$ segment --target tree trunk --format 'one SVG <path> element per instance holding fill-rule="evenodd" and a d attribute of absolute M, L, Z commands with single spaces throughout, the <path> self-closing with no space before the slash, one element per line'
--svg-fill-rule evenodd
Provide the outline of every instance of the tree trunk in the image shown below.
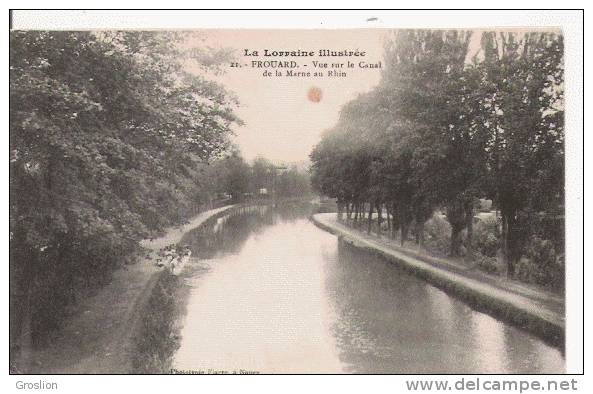
<path fill-rule="evenodd" d="M 363 225 L 364 223 L 364 203 L 359 203 L 359 209 L 358 207 L 359 215 L 359 224 L 358 222 L 359 227 Z"/>
<path fill-rule="evenodd" d="M 502 247 L 504 259 L 505 264 L 507 268 L 507 277 L 512 279 L 515 275 L 515 259 L 513 255 L 512 246 L 512 242 L 511 237 L 513 236 L 514 226 L 514 214 L 504 210 L 500 213 L 502 213 Z"/>
<path fill-rule="evenodd" d="M 450 256 L 459 256 L 461 247 L 461 233 L 467 222 L 466 207 L 466 203 L 463 196 L 459 196 L 450 202 L 447 206 L 446 216 L 448 221 L 451 226 L 450 252 Z"/>
<path fill-rule="evenodd" d="M 424 223 L 421 219 L 416 221 L 415 232 L 415 236 L 416 244 L 423 246 L 424 242 Z"/>
<path fill-rule="evenodd" d="M 392 221 L 391 238 L 394 239 L 396 238 L 396 234 L 399 228 L 400 224 L 399 216 L 397 210 L 396 204 L 392 202 L 392 209 L 391 207 L 392 215 Z"/>
<path fill-rule="evenodd" d="M 466 208 L 466 224 L 467 232 L 466 243 L 466 247 L 467 253 L 466 254 L 469 258 L 473 258 L 473 219 L 474 215 L 473 202 L 470 202 Z"/>
<path fill-rule="evenodd" d="M 12 242 L 14 244 L 10 259 L 11 293 L 10 298 L 10 339 L 9 350 L 10 368 L 21 373 L 27 373 L 30 369 L 31 358 L 33 345 L 32 318 L 33 320 L 32 301 L 33 285 L 36 281 L 37 256 L 31 248 L 27 247 L 25 234 L 21 231 L 15 230 Z"/>
<path fill-rule="evenodd" d="M 460 254 L 461 238 L 461 231 L 463 230 L 463 226 L 458 224 L 459 223 L 452 223 L 451 226 L 451 234 L 450 255 L 453 256 L 459 256 Z"/>
<path fill-rule="evenodd" d="M 401 229 L 400 233 L 401 237 L 400 242 L 401 246 L 405 246 L 404 245 L 407 240 L 408 233 L 409 231 L 409 227 L 410 221 L 408 220 L 408 216 L 409 216 L 406 211 L 407 207 L 400 206 L 399 211 L 398 217 L 400 229 Z"/>
<path fill-rule="evenodd" d="M 390 215 L 391 213 L 389 208 L 389 204 L 385 204 L 386 210 L 387 222 L 387 226 L 388 236 L 391 236 L 392 231 L 391 224 L 391 220 Z"/>
<path fill-rule="evenodd" d="M 405 242 L 407 239 L 409 227 L 408 223 L 406 223 L 405 221 L 401 223 L 401 238 L 400 242 L 401 246 L 404 246 Z"/>
<path fill-rule="evenodd" d="M 372 225 L 373 208 L 373 204 L 371 201 L 369 204 L 368 218 L 368 222 L 367 233 L 369 234 L 371 233 Z"/>
<path fill-rule="evenodd" d="M 380 237 L 381 235 L 382 215 L 382 205 L 380 202 L 376 207 L 378 215 L 377 222 L 377 233 Z"/>

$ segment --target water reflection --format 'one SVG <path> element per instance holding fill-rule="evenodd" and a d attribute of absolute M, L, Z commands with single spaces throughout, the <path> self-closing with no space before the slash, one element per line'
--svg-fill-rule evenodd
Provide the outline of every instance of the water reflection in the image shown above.
<path fill-rule="evenodd" d="M 468 306 L 423 281 L 383 260 L 357 250 L 346 244 L 340 244 L 336 256 L 326 261 L 327 282 L 330 296 L 336 308 L 337 319 L 334 332 L 338 340 L 342 360 L 348 365 L 347 370 L 351 372 L 378 373 L 559 373 L 564 372 L 564 360 L 560 351 L 521 330 L 503 323 L 487 315 L 473 310 Z"/>
<path fill-rule="evenodd" d="M 181 346 L 175 357 L 174 368 L 206 371 L 213 369 L 232 371 L 243 369 L 264 372 L 302 372 L 413 373 L 482 372 L 505 373 L 564 372 L 564 361 L 560 351 L 524 332 L 476 311 L 393 265 L 341 243 L 333 236 L 317 228 L 305 219 L 312 208 L 303 204 L 275 208 L 261 207 L 245 209 L 241 212 L 214 220 L 205 228 L 188 234 L 183 240 L 200 259 L 208 259 L 211 269 L 207 274 L 189 278 L 191 289 L 181 336 Z"/>
<path fill-rule="evenodd" d="M 269 214 L 270 207 L 265 205 L 260 206 L 253 206 L 240 208 L 230 215 L 225 215 L 221 217 L 214 217 L 209 220 L 200 227 L 189 232 L 181 239 L 180 244 L 189 246 L 192 251 L 192 255 L 200 259 L 209 259 L 218 254 L 225 254 L 238 253 L 249 236 L 260 232 L 264 227 L 274 224 L 274 215 Z"/>
<path fill-rule="evenodd" d="M 331 234 L 310 232 L 305 212 L 296 216 L 293 210 L 258 208 L 239 215 L 232 215 L 219 230 L 224 233 L 227 228 L 230 234 L 215 234 L 212 240 L 185 239 L 197 255 L 209 257 L 212 269 L 206 274 L 190 280 L 192 288 L 187 307 L 188 312 L 181 335 L 181 346 L 175 358 L 174 369 L 195 371 L 224 370 L 230 372 L 244 370 L 266 372 L 341 372 L 341 366 L 329 328 L 329 307 L 325 293 L 322 267 L 318 255 L 324 250 L 337 248 L 337 241 Z M 234 237 L 231 247 L 224 244 L 229 237 Z M 219 250 L 211 248 L 218 243 Z"/>

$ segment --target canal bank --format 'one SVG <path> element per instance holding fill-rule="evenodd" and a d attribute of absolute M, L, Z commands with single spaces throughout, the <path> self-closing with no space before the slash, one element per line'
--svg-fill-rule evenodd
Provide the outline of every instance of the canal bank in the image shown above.
<path fill-rule="evenodd" d="M 83 301 L 74 308 L 71 317 L 55 335 L 50 344 L 45 348 L 33 351 L 23 373 L 72 373 L 76 374 L 99 373 L 122 374 L 135 372 L 134 361 L 137 357 L 138 333 L 146 323 L 143 319 L 150 307 L 149 303 L 154 297 L 155 291 L 169 286 L 168 273 L 156 264 L 156 252 L 162 247 L 179 242 L 185 233 L 201 226 L 209 220 L 226 213 L 235 206 L 229 205 L 200 213 L 183 226 L 177 226 L 166 229 L 161 237 L 142 241 L 141 245 L 151 252 L 149 259 L 144 259 L 114 272 L 112 281 L 93 296 Z"/>
<path fill-rule="evenodd" d="M 264 373 L 564 373 L 566 365 L 561 350 L 529 332 L 474 308 L 457 297 L 443 291 L 417 275 L 380 256 L 352 246 L 313 224 L 308 218 L 319 209 L 311 204 L 293 204 L 237 209 L 186 234 L 180 242 L 191 249 L 197 260 L 194 273 L 186 272 L 181 278 L 188 291 L 184 297 L 176 297 L 184 310 L 174 324 L 181 329 L 176 334 L 171 369 L 193 373 L 256 371 Z"/>
<path fill-rule="evenodd" d="M 398 265 L 446 292 L 464 301 L 473 308 L 533 333 L 547 342 L 559 348 L 564 349 L 565 331 L 564 303 L 561 298 L 528 286 L 501 279 L 497 280 L 490 276 L 474 272 L 470 273 L 443 266 L 438 260 L 425 256 L 419 257 L 410 252 L 395 247 L 387 240 L 368 235 L 338 222 L 335 213 L 312 214 L 311 220 L 316 226 L 337 236 L 342 241 L 358 249 L 371 253 Z"/>

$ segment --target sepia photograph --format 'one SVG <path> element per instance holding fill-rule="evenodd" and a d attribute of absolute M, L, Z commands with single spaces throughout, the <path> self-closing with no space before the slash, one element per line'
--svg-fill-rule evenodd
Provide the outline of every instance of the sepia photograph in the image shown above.
<path fill-rule="evenodd" d="M 567 374 L 567 265 L 582 266 L 583 261 L 568 261 L 566 248 L 565 35 L 559 26 L 385 28 L 368 18 L 369 28 L 310 29 L 220 28 L 170 29 L 47 29 L 13 24 L 9 36 L 9 326 L 9 374 Z"/>

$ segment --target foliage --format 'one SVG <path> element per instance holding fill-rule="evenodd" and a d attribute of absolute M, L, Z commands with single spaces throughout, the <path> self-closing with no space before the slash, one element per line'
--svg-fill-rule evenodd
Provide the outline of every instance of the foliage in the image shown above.
<path fill-rule="evenodd" d="M 132 373 L 170 373 L 173 357 L 180 345 L 179 318 L 181 306 L 176 302 L 180 284 L 180 278 L 166 270 L 161 273 L 145 306 L 133 339 L 134 346 L 132 364 Z"/>
<path fill-rule="evenodd" d="M 449 248 L 449 236 L 451 232 L 451 227 L 445 217 L 436 214 L 427 221 L 425 227 L 426 237 L 425 246 L 430 249 L 436 251 L 441 254 L 446 254 Z"/>
<path fill-rule="evenodd" d="M 474 259 L 480 269 L 488 273 L 498 274 L 501 272 L 500 267 L 498 263 L 498 258 L 485 255 L 478 252 L 474 255 Z"/>
<path fill-rule="evenodd" d="M 430 241 L 441 243 L 439 218 L 430 220 L 428 233 L 424 226 L 437 207 L 446 214 L 450 233 L 449 254 L 454 255 L 481 256 L 485 267 L 493 268 L 500 248 L 509 277 L 515 276 L 515 265 L 521 256 L 529 253 L 528 241 L 533 234 L 540 234 L 538 215 L 547 217 L 548 234 L 554 234 L 555 255 L 562 255 L 559 233 L 563 233 L 564 166 L 563 36 L 553 32 L 521 33 L 482 32 L 480 52 L 471 58 L 468 52 L 472 34 L 464 31 L 420 30 L 399 30 L 385 46 L 386 68 L 376 89 L 354 99 L 343 107 L 337 124 L 327 132 L 311 153 L 313 186 L 318 192 L 337 199 L 339 215 L 357 225 L 365 214 L 370 232 L 374 209 L 380 219 L 383 208 L 387 211 L 389 233 L 393 236 L 399 231 L 402 244 L 408 240 L 408 227 L 413 225 L 417 243 L 423 243 L 426 232 Z M 475 212 L 481 207 L 480 198 L 491 200 L 503 216 L 500 225 L 496 223 L 479 223 L 474 231 Z M 546 280 L 555 281 L 563 275 L 548 263 L 543 263 L 550 274 Z M 533 258 L 548 261 L 549 256 L 536 253 Z"/>
<path fill-rule="evenodd" d="M 527 249 L 524 257 L 519 260 L 517 267 L 517 276 L 524 281 L 544 285 L 556 290 L 564 290 L 564 256 L 556 253 L 553 243 L 551 241 L 542 239 L 537 236 L 532 236 L 527 244 Z"/>
<path fill-rule="evenodd" d="M 474 238 L 476 250 L 480 252 L 483 255 L 489 257 L 496 257 L 500 245 L 499 222 L 494 218 L 487 218 L 476 225 L 474 229 Z"/>
<path fill-rule="evenodd" d="M 108 280 L 113 269 L 134 259 L 140 239 L 181 221 L 198 210 L 205 197 L 203 169 L 206 164 L 228 150 L 231 124 L 239 121 L 232 112 L 236 101 L 222 87 L 202 77 L 186 74 L 179 60 L 183 58 L 178 45 L 184 38 L 180 33 L 141 32 L 68 32 L 12 31 L 10 35 L 10 217 L 11 319 L 15 345 L 29 332 L 35 344 L 43 342 L 45 334 L 58 325 L 65 313 L 66 306 Z"/>
<path fill-rule="evenodd" d="M 307 172 L 299 170 L 295 164 L 288 167 L 276 165 L 266 159 L 259 157 L 255 159 L 251 165 L 244 160 L 238 151 L 234 150 L 231 154 L 213 163 L 209 171 L 214 190 L 221 196 L 227 195 L 234 201 L 241 201 L 249 197 L 277 198 L 296 197 L 305 197 L 311 195 L 310 177 Z"/>
<path fill-rule="evenodd" d="M 530 210 L 556 212 L 564 199 L 564 166 L 563 53 L 563 36 L 553 33 L 527 33 L 520 35 L 509 33 L 484 33 L 482 37 L 484 60 L 478 65 L 484 81 L 482 90 L 485 121 L 490 137 L 487 152 L 490 169 L 487 183 L 490 195 L 502 211 L 503 251 L 510 275 L 514 274 L 514 265 L 523 252 L 526 236 L 522 234 L 521 224 L 516 221 L 521 211 Z"/>

